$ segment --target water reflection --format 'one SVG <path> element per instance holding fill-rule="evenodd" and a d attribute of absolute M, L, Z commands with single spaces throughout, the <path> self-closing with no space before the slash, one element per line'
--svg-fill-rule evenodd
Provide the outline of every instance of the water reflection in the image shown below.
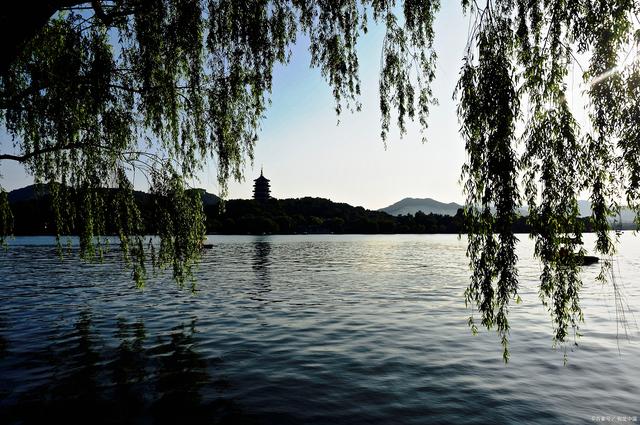
<path fill-rule="evenodd" d="M 150 352 L 159 362 L 156 374 L 156 399 L 151 408 L 152 414 L 157 423 L 179 423 L 187 414 L 192 419 L 204 419 L 214 412 L 209 412 L 210 407 L 202 402 L 201 391 L 210 379 L 206 369 L 207 364 L 204 358 L 193 349 L 196 323 L 194 319 L 185 332 L 184 326 L 173 329 L 170 335 L 170 341 L 155 348 Z"/>
<path fill-rule="evenodd" d="M 253 243 L 254 251 L 252 267 L 258 279 L 258 281 L 267 283 L 270 279 L 270 268 L 271 262 L 270 258 L 271 250 L 271 243 L 263 237 L 257 237 Z"/>
<path fill-rule="evenodd" d="M 252 268 L 255 274 L 255 290 L 251 290 L 251 299 L 264 303 L 268 302 L 267 295 L 271 290 L 271 257 L 271 243 L 265 236 L 258 236 L 253 242 Z"/>
<path fill-rule="evenodd" d="M 26 367 L 38 366 L 47 376 L 46 382 L 21 394 L 12 394 L 18 398 L 5 415 L 6 422 L 32 424 L 48 422 L 59 423 L 87 423 L 93 420 L 92 411 L 104 410 L 100 406 L 103 402 L 99 396 L 99 391 L 97 382 L 99 353 L 95 346 L 95 340 L 91 333 L 92 321 L 90 313 L 84 310 L 75 323 L 71 331 L 59 334 L 56 342 L 44 350 L 31 353 L 23 353 L 22 365 Z"/>
<path fill-rule="evenodd" d="M 8 348 L 8 344 L 6 339 L 4 335 L 5 327 L 4 320 L 1 316 L 0 319 L 0 359 L 2 359 L 6 355 Z"/>
<path fill-rule="evenodd" d="M 110 423 L 198 424 L 225 423 L 246 423 L 242 410 L 233 400 L 225 400 L 222 393 L 232 385 L 224 379 L 214 379 L 209 372 L 210 366 L 221 367 L 220 360 L 208 361 L 196 349 L 197 321 L 193 320 L 186 326 L 181 325 L 156 338 L 149 337 L 143 321 L 129 322 L 121 318 L 116 321 L 114 336 L 119 343 L 116 348 L 98 338 L 98 332 L 90 311 L 82 311 L 71 330 L 58 336 L 55 343 L 46 348 L 46 352 L 27 354 L 26 364 L 33 364 L 36 359 L 47 358 L 45 383 L 18 394 L 12 394 L 14 401 L 5 406 L 0 402 L 0 422 L 14 424 L 62 423 L 67 424 Z"/>
<path fill-rule="evenodd" d="M 5 322 L 2 316 L 0 316 L 0 360 L 4 359 L 8 353 L 8 344 L 7 340 L 4 335 L 6 330 L 5 326 Z M 10 393 L 9 388 L 4 384 L 0 383 L 0 407 L 2 406 L 2 402 Z M 0 413 L 0 423 L 2 418 L 2 416 Z M 1 408 L 0 412 L 1 413 Z"/>
<path fill-rule="evenodd" d="M 140 415 L 144 404 L 145 384 L 148 378 L 147 373 L 147 366 L 149 359 L 143 345 L 147 337 L 144 323 L 140 320 L 131 324 L 122 318 L 118 318 L 115 336 L 120 342 L 111 365 L 113 383 L 115 384 L 114 397 L 118 417 L 124 419 L 129 415 Z"/>

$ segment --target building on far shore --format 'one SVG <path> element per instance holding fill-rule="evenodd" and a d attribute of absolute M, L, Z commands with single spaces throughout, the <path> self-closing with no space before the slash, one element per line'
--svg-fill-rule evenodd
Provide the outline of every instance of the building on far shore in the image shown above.
<path fill-rule="evenodd" d="M 270 184 L 268 179 L 263 176 L 263 171 L 261 167 L 261 173 L 259 177 L 254 180 L 254 199 L 258 201 L 265 201 L 270 199 Z"/>

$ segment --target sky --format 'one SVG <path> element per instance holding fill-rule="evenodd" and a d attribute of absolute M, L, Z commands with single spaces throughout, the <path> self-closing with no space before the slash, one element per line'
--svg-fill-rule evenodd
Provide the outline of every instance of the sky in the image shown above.
<path fill-rule="evenodd" d="M 248 163 L 244 170 L 245 182 L 229 182 L 228 199 L 251 198 L 253 179 L 258 177 L 262 166 L 265 176 L 271 180 L 272 196 L 277 198 L 320 197 L 372 209 L 383 208 L 406 197 L 433 198 L 440 201 L 462 203 L 463 197 L 459 180 L 461 168 L 465 158 L 464 144 L 459 134 L 455 103 L 452 98 L 467 38 L 468 16 L 464 16 L 459 1 L 443 1 L 435 21 L 435 47 L 438 57 L 436 76 L 432 89 L 440 104 L 432 106 L 426 143 L 422 143 L 418 124 L 409 124 L 402 139 L 396 126 L 392 126 L 388 136 L 386 150 L 381 138 L 378 86 L 384 27 L 370 25 L 370 31 L 359 39 L 359 50 L 362 110 L 353 114 L 345 109 L 339 118 L 335 113 L 335 104 L 330 88 L 317 69 L 309 66 L 308 40 L 301 36 L 293 49 L 290 63 L 277 66 L 274 72 L 272 103 L 266 114 L 255 150 L 253 167 Z M 2 186 L 8 191 L 34 182 L 17 164 L 5 160 L 0 166 Z M 212 193 L 218 193 L 216 164 L 212 164 L 195 184 Z M 2 146 L 7 147 L 7 135 L 3 134 Z"/>

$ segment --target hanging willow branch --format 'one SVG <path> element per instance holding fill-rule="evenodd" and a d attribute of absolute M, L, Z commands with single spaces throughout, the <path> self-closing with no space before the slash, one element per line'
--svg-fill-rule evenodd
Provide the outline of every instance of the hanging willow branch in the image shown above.
<path fill-rule="evenodd" d="M 632 1 L 519 1 L 488 0 L 485 5 L 463 1 L 464 5 L 475 18 L 456 93 L 459 100 L 458 115 L 469 158 L 463 169 L 467 199 L 466 214 L 469 236 L 469 255 L 473 276 L 464 297 L 480 312 L 482 326 L 495 328 L 502 339 L 505 362 L 509 356 L 507 341 L 509 327 L 506 316 L 510 299 L 519 301 L 515 251 L 516 240 L 510 227 L 521 197 L 526 201 L 537 256 L 542 262 L 539 295 L 551 315 L 554 326 L 554 343 L 564 344 L 572 328 L 574 337 L 579 336 L 579 325 L 584 319 L 579 297 L 581 286 L 580 267 L 585 251 L 582 244 L 583 225 L 579 219 L 578 196 L 585 190 L 590 192 L 593 214 L 590 221 L 597 237 L 595 251 L 606 257 L 616 252 L 610 226 L 611 217 L 619 213 L 618 199 L 625 193 L 629 205 L 637 211 L 639 169 L 635 110 L 638 106 L 637 57 L 627 67 L 618 66 L 637 49 L 632 23 L 638 12 L 638 4 Z M 583 76 L 589 98 L 589 122 L 581 129 L 567 100 L 567 80 L 570 68 L 576 64 L 576 56 L 590 56 L 590 64 Z M 611 266 L 610 260 L 604 260 L 599 278 L 605 281 Z M 527 108 L 522 115 L 519 105 L 521 98 Z M 515 135 L 516 124 L 524 128 L 521 134 Z M 475 332 L 475 323 L 472 316 L 469 322 Z M 520 145 L 523 154 L 516 154 Z"/>

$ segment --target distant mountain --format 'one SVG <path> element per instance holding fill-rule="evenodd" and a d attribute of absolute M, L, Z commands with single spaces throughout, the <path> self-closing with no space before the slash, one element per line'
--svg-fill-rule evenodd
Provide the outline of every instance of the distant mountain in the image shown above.
<path fill-rule="evenodd" d="M 49 190 L 48 185 L 42 184 L 35 184 L 11 191 L 7 194 L 9 203 L 12 204 L 19 202 L 31 201 L 41 197 L 49 195 Z"/>
<path fill-rule="evenodd" d="M 418 198 L 405 198 L 400 201 L 379 210 L 394 216 L 412 214 L 413 216 L 416 212 L 421 211 L 426 214 L 430 213 L 443 215 L 454 216 L 456 215 L 458 209 L 462 208 L 462 205 L 455 203 L 443 203 L 430 198 L 426 198 L 422 199 Z"/>
<path fill-rule="evenodd" d="M 213 194 L 206 192 L 206 190 L 202 189 L 194 189 L 201 193 L 201 197 L 203 206 L 210 206 L 219 204 L 220 200 L 221 199 L 217 196 Z"/>
<path fill-rule="evenodd" d="M 611 218 L 611 221 L 616 221 L 620 223 L 627 224 L 633 223 L 635 218 L 635 214 L 632 210 L 627 207 L 622 207 L 619 215 Z M 578 205 L 581 217 L 591 216 L 592 212 L 591 207 L 591 202 L 586 200 L 579 200 Z"/>
<path fill-rule="evenodd" d="M 22 188 L 13 190 L 8 193 L 8 200 L 10 204 L 13 204 L 21 202 L 32 201 L 48 197 L 50 194 L 49 186 L 46 184 L 34 184 Z M 213 194 L 209 193 L 204 189 L 191 189 L 201 193 L 203 206 L 209 206 L 216 205 L 220 202 L 220 198 Z M 134 191 L 135 198 L 139 200 L 145 200 L 150 196 L 148 193 L 140 191 Z"/>
<path fill-rule="evenodd" d="M 421 211 L 426 214 L 432 213 L 444 215 L 455 216 L 459 208 L 463 208 L 462 205 L 455 203 L 443 203 L 430 198 L 406 198 L 385 208 L 379 210 L 395 216 L 410 214 L 414 215 L 416 212 Z M 612 221 L 615 220 L 624 224 L 634 223 L 635 213 L 627 207 L 621 209 L 621 216 L 612 217 Z M 587 200 L 579 200 L 578 203 L 580 217 L 588 217 L 592 215 L 591 202 Z M 528 210 L 525 208 L 520 208 L 519 213 L 524 216 L 528 215 Z"/>

